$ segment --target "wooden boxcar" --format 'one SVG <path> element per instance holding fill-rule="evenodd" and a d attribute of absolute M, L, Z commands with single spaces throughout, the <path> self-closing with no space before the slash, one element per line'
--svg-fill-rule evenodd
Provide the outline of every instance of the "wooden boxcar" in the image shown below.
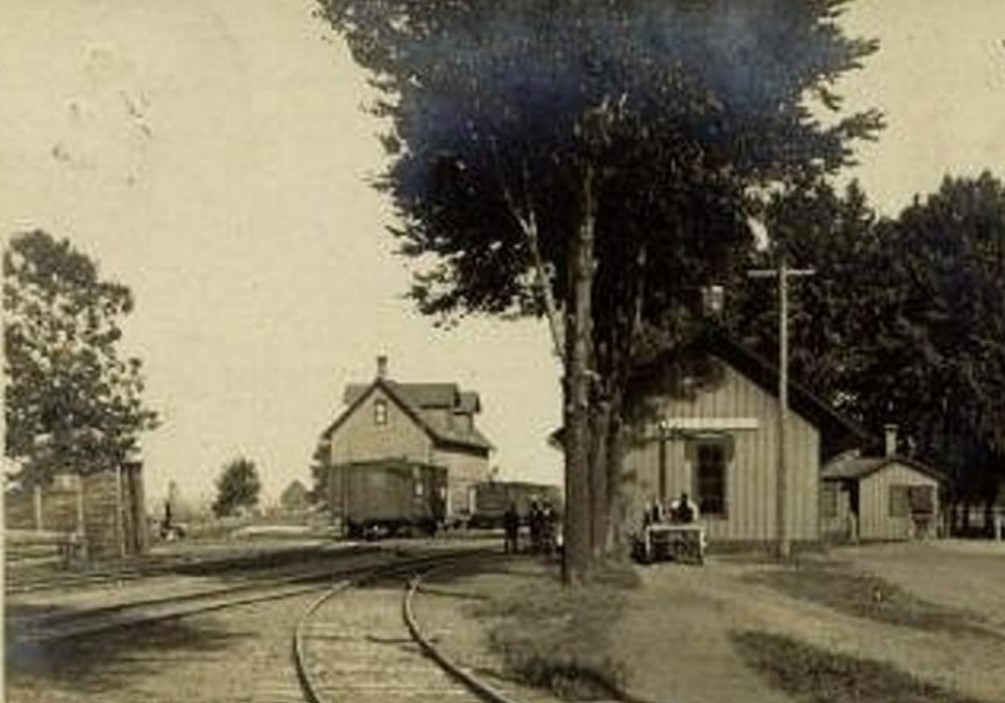
<path fill-rule="evenodd" d="M 476 484 L 472 487 L 473 497 L 471 501 L 472 511 L 469 525 L 473 527 L 502 527 L 504 513 L 510 504 L 515 504 L 522 523 L 526 523 L 532 502 L 536 500 L 541 506 L 546 502 L 550 503 L 553 509 L 558 510 L 560 505 L 561 493 L 557 486 L 519 481 L 490 481 Z"/>
<path fill-rule="evenodd" d="M 343 534 L 350 537 L 422 533 L 433 534 L 445 518 L 447 475 L 446 468 L 402 460 L 380 460 L 333 465 L 329 469 L 327 487 L 328 506 L 335 522 L 342 527 Z"/>

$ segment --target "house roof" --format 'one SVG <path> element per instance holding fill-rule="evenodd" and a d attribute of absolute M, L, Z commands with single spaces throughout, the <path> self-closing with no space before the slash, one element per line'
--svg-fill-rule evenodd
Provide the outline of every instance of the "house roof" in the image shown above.
<path fill-rule="evenodd" d="M 393 384 L 397 391 L 412 404 L 419 408 L 448 408 L 461 413 L 475 413 L 480 412 L 480 400 L 477 392 L 461 391 L 456 383 L 402 383 L 385 379 L 386 383 Z M 368 390 L 372 384 L 359 384 L 347 384 L 344 394 L 344 402 L 351 405 L 357 398 Z"/>
<path fill-rule="evenodd" d="M 878 457 L 863 457 L 853 454 L 845 454 L 837 457 L 825 465 L 821 472 L 821 477 L 826 480 L 860 480 L 888 466 L 895 464 L 901 464 L 938 481 L 945 481 L 946 477 L 936 470 L 916 460 L 898 455 L 893 455 Z"/>
<path fill-rule="evenodd" d="M 348 384 L 343 396 L 348 406 L 342 413 L 321 435 L 329 440 L 334 433 L 376 389 L 380 388 L 437 444 L 487 452 L 493 448 L 491 442 L 472 424 L 468 427 L 458 427 L 439 422 L 423 411 L 436 408 L 454 409 L 455 414 L 463 414 L 465 405 L 474 408 L 469 414 L 480 411 L 480 404 L 477 393 L 459 391 L 457 384 L 447 383 L 400 383 L 379 377 L 369 384 Z"/>
<path fill-rule="evenodd" d="M 280 496 L 280 501 L 295 500 L 305 497 L 308 493 L 308 490 L 300 480 L 294 478 L 282 492 Z"/>

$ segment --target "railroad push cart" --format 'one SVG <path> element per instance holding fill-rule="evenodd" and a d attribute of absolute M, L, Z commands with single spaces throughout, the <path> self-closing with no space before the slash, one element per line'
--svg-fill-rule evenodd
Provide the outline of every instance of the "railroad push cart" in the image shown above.
<path fill-rule="evenodd" d="M 706 544 L 705 529 L 698 523 L 675 523 L 657 522 L 646 525 L 639 536 L 635 547 L 638 560 L 644 563 L 670 560 L 700 564 L 704 563 Z"/>

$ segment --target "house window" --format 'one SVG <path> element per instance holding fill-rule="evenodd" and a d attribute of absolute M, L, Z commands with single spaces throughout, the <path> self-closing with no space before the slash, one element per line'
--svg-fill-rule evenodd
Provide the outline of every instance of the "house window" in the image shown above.
<path fill-rule="evenodd" d="M 701 515 L 726 517 L 726 472 L 727 458 L 725 445 L 721 442 L 699 443 L 695 448 L 695 493 Z"/>
<path fill-rule="evenodd" d="M 821 487 L 821 518 L 828 519 L 836 518 L 838 513 L 838 493 L 837 486 L 832 483 L 824 483 Z"/>
<path fill-rule="evenodd" d="M 374 404 L 374 422 L 378 425 L 386 425 L 388 418 L 387 411 L 388 409 L 386 400 L 382 399 L 377 399 Z"/>
<path fill-rule="evenodd" d="M 909 486 L 903 485 L 891 485 L 889 488 L 889 517 L 907 517 L 909 514 Z"/>

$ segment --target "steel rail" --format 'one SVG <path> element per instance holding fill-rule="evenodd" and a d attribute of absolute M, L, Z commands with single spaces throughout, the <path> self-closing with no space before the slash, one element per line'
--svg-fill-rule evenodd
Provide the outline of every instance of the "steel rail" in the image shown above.
<path fill-rule="evenodd" d="M 109 631 L 187 617 L 234 607 L 294 597 L 329 587 L 328 583 L 318 584 L 318 580 L 369 574 L 377 569 L 392 567 L 406 568 L 414 562 L 420 564 L 428 563 L 429 555 L 413 559 L 386 563 L 349 565 L 339 570 L 318 570 L 257 583 L 243 583 L 236 586 L 123 603 L 80 611 L 18 618 L 8 617 L 7 626 L 15 625 L 23 631 L 13 633 L 13 639 L 24 642 L 41 642 L 84 637 Z M 143 609 L 168 609 L 156 614 L 143 614 Z M 436 555 L 442 558 L 448 555 Z"/>
<path fill-rule="evenodd" d="M 432 556 L 409 563 L 399 563 L 377 568 L 356 578 L 337 583 L 307 606 L 297 620 L 292 637 L 292 655 L 296 672 L 306 701 L 310 703 L 335 703 L 322 694 L 320 684 L 312 674 L 307 664 L 305 629 L 316 612 L 335 596 L 374 580 L 398 575 L 403 572 L 413 575 L 408 584 L 414 580 L 417 566 L 426 566 L 426 573 L 444 568 L 450 564 L 486 558 L 494 554 L 483 550 Z M 414 621 L 409 624 L 407 614 L 405 618 L 411 636 L 418 642 L 424 654 L 432 659 L 434 663 L 464 685 L 476 695 L 493 703 L 518 703 L 512 699 L 500 697 L 487 697 L 485 693 L 491 689 L 485 683 L 476 681 L 469 675 L 458 675 L 438 657 L 430 656 L 427 639 L 419 640 L 414 629 Z M 406 590 L 402 613 L 410 612 L 411 590 Z"/>

